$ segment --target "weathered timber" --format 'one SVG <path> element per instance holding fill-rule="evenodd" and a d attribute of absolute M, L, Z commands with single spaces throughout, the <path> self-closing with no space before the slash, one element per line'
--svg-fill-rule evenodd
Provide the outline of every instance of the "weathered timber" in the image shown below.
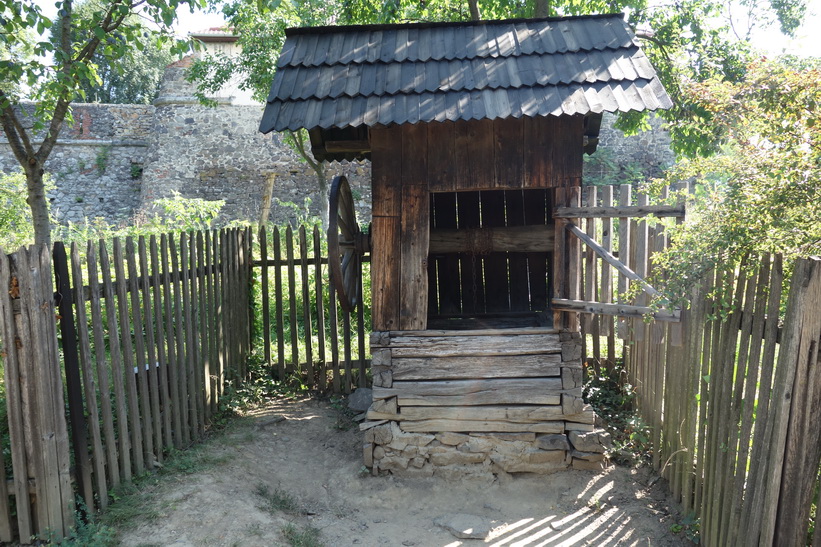
<path fill-rule="evenodd" d="M 489 244 L 489 252 L 553 252 L 554 225 L 542 225 L 540 226 L 503 226 L 490 228 L 460 229 L 433 229 L 430 233 L 430 246 L 429 253 L 434 254 L 470 252 L 474 245 L 474 241 L 481 240 Z"/>
<path fill-rule="evenodd" d="M 643 205 L 639 206 L 591 207 L 589 206 L 581 207 L 557 207 L 554 213 L 554 218 L 607 218 L 630 217 L 644 217 L 648 216 L 665 217 L 685 217 L 685 207 L 682 205 L 673 206 L 663 205 Z"/>
<path fill-rule="evenodd" d="M 586 233 L 573 224 L 568 222 L 565 227 L 585 243 L 601 257 L 617 269 L 626 277 L 638 283 L 644 291 L 653 296 L 657 296 L 661 294 L 637 274 L 611 254 L 595 241 L 588 237 Z"/>
<path fill-rule="evenodd" d="M 371 345 L 380 347 L 408 345 L 404 340 L 409 337 L 460 337 L 484 337 L 498 335 L 512 336 L 517 335 L 555 335 L 561 333 L 559 329 L 540 327 L 525 327 L 527 328 L 481 329 L 460 331 L 446 330 L 402 331 L 374 332 L 371 336 Z"/>
<path fill-rule="evenodd" d="M 466 421 L 456 420 L 434 419 L 435 420 L 411 421 L 402 422 L 403 430 L 409 432 L 438 432 L 442 431 L 459 432 L 524 432 L 547 433 L 564 433 L 564 422 L 518 423 L 495 421 Z"/>
<path fill-rule="evenodd" d="M 528 355 L 544 353 L 557 353 L 561 351 L 561 345 L 555 336 L 530 335 L 508 336 L 499 335 L 482 337 L 468 336 L 434 337 L 423 337 L 409 336 L 392 340 L 392 352 L 394 358 L 401 357 L 436 357 L 498 355 Z"/>
<path fill-rule="evenodd" d="M 440 419 L 467 421 L 497 421 L 519 423 L 538 423 L 548 421 L 568 420 L 579 423 L 594 423 L 595 415 L 592 411 L 573 414 L 566 414 L 561 405 L 545 406 L 449 406 L 437 407 L 433 406 L 415 407 L 410 406 L 402 408 L 400 418 L 403 422 L 403 430 L 407 421 L 435 420 Z"/>
<path fill-rule="evenodd" d="M 503 378 L 559 376 L 561 359 L 560 354 L 545 354 L 541 355 L 448 357 L 407 358 L 393 358 L 392 363 L 393 378 L 397 380 L 425 380 Z"/>
<path fill-rule="evenodd" d="M 460 380 L 429 382 L 394 381 L 392 388 L 373 387 L 373 399 L 381 399 L 397 396 L 400 408 L 406 406 L 474 405 L 493 404 L 560 404 L 561 399 L 559 394 L 562 390 L 560 378 L 532 378 L 526 379 Z"/>
<path fill-rule="evenodd" d="M 622 317 L 634 317 L 639 318 L 650 315 L 657 321 L 675 322 L 679 322 L 681 318 L 681 312 L 679 309 L 673 310 L 658 310 L 645 306 L 638 306 L 623 304 L 618 304 L 594 302 L 564 299 L 553 299 L 551 302 L 553 309 L 601 314 Z"/>

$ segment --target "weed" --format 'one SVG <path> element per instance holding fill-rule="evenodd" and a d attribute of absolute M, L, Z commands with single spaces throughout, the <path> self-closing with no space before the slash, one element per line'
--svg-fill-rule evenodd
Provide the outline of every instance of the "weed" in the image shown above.
<path fill-rule="evenodd" d="M 130 168 L 130 175 L 132 179 L 139 179 L 142 177 L 144 169 L 142 164 L 136 163 L 131 163 Z"/>
<path fill-rule="evenodd" d="M 337 415 L 334 427 L 339 430 L 343 431 L 347 431 L 357 427 L 357 423 L 353 420 L 357 413 L 346 406 L 344 397 L 331 397 L 330 402 L 332 408 L 336 411 Z"/>
<path fill-rule="evenodd" d="M 673 524 L 670 528 L 671 532 L 675 534 L 682 534 L 690 541 L 695 544 L 700 544 L 700 519 L 693 514 L 689 514 L 682 519 L 681 522 Z"/>
<path fill-rule="evenodd" d="M 268 485 L 260 484 L 255 490 L 255 494 L 261 497 L 265 502 L 263 509 L 270 513 L 283 512 L 295 514 L 300 512 L 298 503 L 295 497 L 286 491 L 279 488 L 271 490 Z"/>
<path fill-rule="evenodd" d="M 323 547 L 320 537 L 321 533 L 318 528 L 311 526 L 306 526 L 301 528 L 292 523 L 288 523 L 281 530 L 290 547 Z"/>
<path fill-rule="evenodd" d="M 75 519 L 76 526 L 72 532 L 72 535 L 61 543 L 63 545 L 90 547 L 110 547 L 118 544 L 116 531 L 112 528 L 101 523 L 92 515 L 87 516 L 87 521 L 83 519 L 81 514 L 78 512 Z M 78 506 L 82 506 L 82 502 L 78 502 Z"/>
<path fill-rule="evenodd" d="M 100 517 L 101 522 L 114 528 L 126 528 L 134 525 L 138 521 L 154 521 L 160 518 L 160 514 L 154 506 L 151 496 L 146 495 L 146 491 L 143 487 L 144 480 L 139 479 L 132 483 L 124 483 L 110 492 L 110 497 L 113 502 Z"/>
<path fill-rule="evenodd" d="M 635 396 L 634 388 L 623 379 L 627 376 L 619 365 L 609 371 L 603 370 L 600 376 L 595 375 L 584 385 L 584 396 L 586 401 L 593 406 L 596 412 L 606 423 L 606 427 L 613 437 L 615 454 L 633 454 L 634 458 L 626 458 L 640 461 L 648 458 L 652 449 L 650 442 L 650 428 L 638 414 L 633 410 L 633 400 Z"/>
<path fill-rule="evenodd" d="M 95 166 L 99 175 L 104 174 L 107 166 L 110 155 L 111 147 L 109 146 L 104 146 L 99 149 L 95 158 Z"/>

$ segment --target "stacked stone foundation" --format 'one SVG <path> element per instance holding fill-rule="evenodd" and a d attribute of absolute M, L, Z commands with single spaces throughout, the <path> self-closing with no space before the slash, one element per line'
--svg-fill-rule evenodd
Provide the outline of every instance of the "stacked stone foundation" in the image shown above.
<path fill-rule="evenodd" d="M 364 431 L 363 462 L 374 474 L 388 473 L 406 476 L 455 476 L 511 473 L 551 473 L 566 469 L 598 470 L 605 466 L 609 435 L 596 427 L 594 410 L 582 400 L 581 338 L 578 333 L 536 328 L 501 331 L 461 331 L 379 332 L 372 335 L 373 402 L 361 427 Z"/>

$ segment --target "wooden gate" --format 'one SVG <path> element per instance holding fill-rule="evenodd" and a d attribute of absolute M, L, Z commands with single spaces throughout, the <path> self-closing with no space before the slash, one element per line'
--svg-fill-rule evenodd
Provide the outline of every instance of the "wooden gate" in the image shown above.
<path fill-rule="evenodd" d="M 647 217 L 675 217 L 679 223 L 683 221 L 685 210 L 682 201 L 675 205 L 650 204 L 646 194 L 637 194 L 634 205 L 632 185 L 626 184 L 619 186 L 586 186 L 582 197 L 580 188 L 556 189 L 554 276 L 554 291 L 551 303 L 554 314 L 554 327 L 574 329 L 581 327 L 584 332 L 591 333 L 595 322 L 600 335 L 612 333 L 614 317 L 618 318 L 615 328 L 620 338 L 627 339 L 630 329 L 630 321 L 643 321 L 648 315 L 657 321 L 680 322 L 680 309 L 654 309 L 649 306 L 650 298 L 660 293 L 646 281 L 652 269 L 652 255 L 666 248 L 669 242 L 662 225 L 648 222 Z M 579 314 L 584 314 L 579 325 Z M 637 292 L 631 285 L 641 290 Z M 601 316 L 597 322 L 595 316 Z"/>

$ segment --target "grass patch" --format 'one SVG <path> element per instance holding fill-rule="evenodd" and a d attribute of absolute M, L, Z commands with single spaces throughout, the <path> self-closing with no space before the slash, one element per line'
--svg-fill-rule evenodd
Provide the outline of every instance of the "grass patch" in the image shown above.
<path fill-rule="evenodd" d="M 271 490 L 270 486 L 262 484 L 255 489 L 255 494 L 261 497 L 265 502 L 263 509 L 273 514 L 279 512 L 295 514 L 301 513 L 299 504 L 295 497 L 286 491 L 279 488 Z"/>
<path fill-rule="evenodd" d="M 281 530 L 284 537 L 291 547 L 323 547 L 324 545 L 320 539 L 321 533 L 319 529 L 309 525 L 304 527 L 300 527 L 292 523 L 288 523 Z"/>

